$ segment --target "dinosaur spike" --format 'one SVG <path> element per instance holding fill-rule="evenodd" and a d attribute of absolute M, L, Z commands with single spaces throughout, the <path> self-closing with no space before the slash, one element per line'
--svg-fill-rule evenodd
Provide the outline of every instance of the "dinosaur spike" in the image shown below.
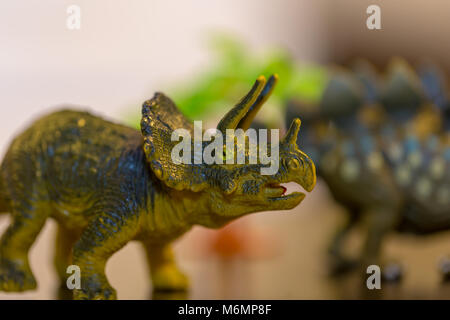
<path fill-rule="evenodd" d="M 232 109 L 225 115 L 219 123 L 217 127 L 224 135 L 227 129 L 236 129 L 238 125 L 242 118 L 246 115 L 248 111 L 255 102 L 259 96 L 263 89 L 266 80 L 264 76 L 259 76 L 255 82 L 252 88 L 244 98 Z"/>
<path fill-rule="evenodd" d="M 240 121 L 237 127 L 246 130 L 249 128 L 253 120 L 257 113 L 265 102 L 270 96 L 278 80 L 278 76 L 279 75 L 275 74 L 270 76 L 262 91 L 260 93 L 256 100 L 250 108 L 247 113 Z"/>
<path fill-rule="evenodd" d="M 389 65 L 385 83 L 381 98 L 382 104 L 386 111 L 391 113 L 394 112 L 412 112 L 417 110 L 423 102 L 423 89 L 419 78 L 414 70 L 406 61 L 399 58 L 393 58 Z"/>
<path fill-rule="evenodd" d="M 301 125 L 301 121 L 299 118 L 295 118 L 292 122 L 289 129 L 284 138 L 282 142 L 284 144 L 296 144 L 299 131 Z"/>

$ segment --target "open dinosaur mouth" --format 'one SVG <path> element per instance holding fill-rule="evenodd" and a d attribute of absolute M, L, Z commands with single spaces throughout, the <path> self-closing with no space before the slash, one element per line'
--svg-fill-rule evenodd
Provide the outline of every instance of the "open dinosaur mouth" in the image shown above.
<path fill-rule="evenodd" d="M 290 193 L 286 194 L 287 190 L 287 188 L 279 183 L 270 183 L 266 185 L 264 190 L 266 198 L 270 200 L 284 200 L 292 198 L 300 197 L 304 198 L 305 194 L 304 193 L 295 191 Z M 296 186 L 300 186 L 299 185 L 295 183 Z"/>

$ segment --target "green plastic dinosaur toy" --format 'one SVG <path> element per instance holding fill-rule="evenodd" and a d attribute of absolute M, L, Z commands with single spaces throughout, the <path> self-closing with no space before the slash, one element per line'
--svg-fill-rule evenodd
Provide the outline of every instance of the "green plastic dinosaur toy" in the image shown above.
<path fill-rule="evenodd" d="M 154 290 L 185 290 L 188 285 L 187 279 L 176 265 L 170 243 L 197 224 L 215 229 L 243 215 L 259 211 L 292 209 L 302 201 L 305 195 L 299 191 L 286 195 L 281 183 L 293 181 L 311 192 L 316 182 L 315 166 L 308 156 L 299 150 L 296 143 L 300 120 L 294 120 L 286 136 L 279 145 L 279 171 L 273 175 L 261 175 L 262 164 L 175 164 L 171 158 L 171 150 L 176 142 L 171 141 L 171 133 L 180 127 L 192 132 L 194 126 L 179 111 L 172 101 L 159 92 L 152 99 L 143 103 L 141 131 L 109 122 L 88 113 L 65 110 L 43 117 L 14 139 L 1 165 L 0 188 L 0 212 L 10 212 L 13 221 L 2 237 L 0 243 L 0 291 L 21 291 L 35 289 L 36 283 L 28 262 L 28 252 L 48 217 L 57 220 L 59 227 L 56 244 L 55 264 L 63 288 L 67 277 L 66 268 L 72 264 L 79 266 L 81 271 L 81 288 L 73 290 L 74 299 L 116 299 L 116 293 L 105 276 L 105 266 L 108 259 L 131 240 L 140 241 L 146 248 Z M 258 78 L 252 89 L 219 123 L 219 129 L 247 129 L 256 113 L 270 94 L 277 80 L 275 75 L 266 82 L 264 77 Z"/>

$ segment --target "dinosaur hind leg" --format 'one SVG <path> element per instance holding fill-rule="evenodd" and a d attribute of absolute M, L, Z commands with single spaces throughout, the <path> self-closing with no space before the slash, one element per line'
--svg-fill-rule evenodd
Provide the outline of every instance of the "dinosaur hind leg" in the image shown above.
<path fill-rule="evenodd" d="M 43 226 L 48 215 L 48 210 L 39 207 L 33 197 L 25 193 L 22 194 L 22 201 L 16 201 L 11 211 L 12 222 L 0 239 L 0 290 L 11 292 L 19 292 L 36 288 L 36 282 L 29 265 L 28 256 L 29 250 Z"/>

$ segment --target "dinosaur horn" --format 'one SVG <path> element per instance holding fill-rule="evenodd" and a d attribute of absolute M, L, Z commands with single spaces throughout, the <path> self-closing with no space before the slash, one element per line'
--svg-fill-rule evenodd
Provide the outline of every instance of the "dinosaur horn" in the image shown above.
<path fill-rule="evenodd" d="M 278 76 L 279 75 L 275 74 L 270 76 L 267 82 L 255 101 L 243 118 L 239 122 L 237 128 L 241 128 L 246 131 L 250 126 L 254 118 L 262 106 L 265 102 L 270 96 L 278 80 Z"/>
<path fill-rule="evenodd" d="M 301 121 L 299 118 L 295 118 L 292 122 L 288 131 L 283 139 L 282 143 L 285 144 L 296 144 L 299 131 L 301 125 Z"/>
<path fill-rule="evenodd" d="M 244 98 L 222 118 L 217 127 L 224 135 L 227 129 L 236 129 L 238 125 L 242 118 L 246 115 L 248 111 L 255 102 L 263 89 L 266 80 L 264 76 L 259 76 L 255 82 L 252 88 Z"/>

